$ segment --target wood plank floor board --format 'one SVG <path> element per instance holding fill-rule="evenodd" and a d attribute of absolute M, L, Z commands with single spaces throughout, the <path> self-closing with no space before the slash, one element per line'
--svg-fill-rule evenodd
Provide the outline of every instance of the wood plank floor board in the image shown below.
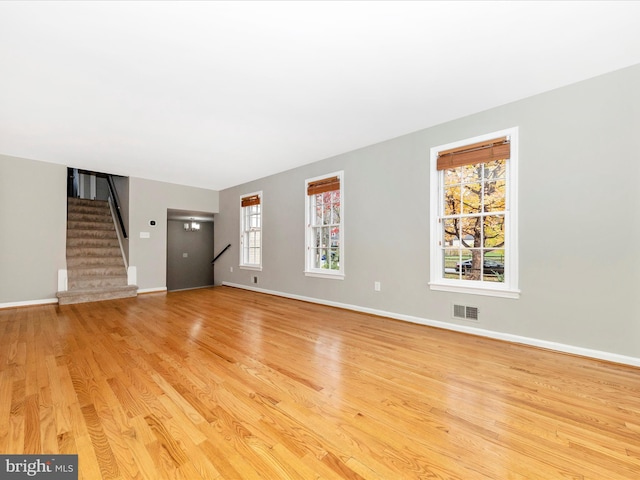
<path fill-rule="evenodd" d="M 318 305 L 226 287 L 219 287 L 95 303 L 60 306 L 50 305 L 0 310 L 0 453 L 78 453 L 80 478 L 89 480 L 202 479 L 461 479 L 567 479 L 628 480 L 640 478 L 640 369 Z"/>

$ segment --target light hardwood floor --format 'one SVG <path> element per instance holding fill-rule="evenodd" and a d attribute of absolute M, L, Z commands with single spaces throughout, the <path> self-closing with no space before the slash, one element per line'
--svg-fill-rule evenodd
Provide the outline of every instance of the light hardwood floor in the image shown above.
<path fill-rule="evenodd" d="M 225 287 L 220 287 L 96 303 L 0 310 L 0 453 L 78 453 L 80 479 L 348 479 L 583 479 L 606 480 L 640 478 L 640 369 L 593 360 Z"/>

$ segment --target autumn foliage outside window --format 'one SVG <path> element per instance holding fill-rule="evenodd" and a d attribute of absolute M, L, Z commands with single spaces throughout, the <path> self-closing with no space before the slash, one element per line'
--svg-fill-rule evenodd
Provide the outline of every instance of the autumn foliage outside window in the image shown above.
<path fill-rule="evenodd" d="M 343 272 L 342 253 L 342 194 L 341 173 L 321 178 L 310 180 L 306 182 L 307 204 L 307 247 L 306 272 L 311 273 L 339 274 Z"/>
<path fill-rule="evenodd" d="M 473 287 L 492 290 L 500 289 L 517 295 L 517 247 L 515 239 L 514 186 L 517 177 L 513 173 L 513 139 L 517 134 L 517 127 L 495 137 L 480 137 L 468 143 L 456 143 L 454 148 L 432 148 L 432 159 L 435 163 L 433 174 L 437 176 L 437 182 L 433 185 L 437 191 L 437 208 L 433 211 L 437 222 L 434 226 L 436 245 L 432 251 L 432 286 Z"/>
<path fill-rule="evenodd" d="M 262 193 L 256 193 L 247 195 L 241 197 L 241 233 L 240 238 L 241 249 L 240 267 L 261 268 L 261 247 L 262 219 Z"/>
<path fill-rule="evenodd" d="M 445 277 L 469 280 L 504 281 L 505 241 L 506 159 L 479 164 L 462 166 L 444 171 L 443 205 L 444 211 L 441 220 L 443 224 L 443 265 Z"/>

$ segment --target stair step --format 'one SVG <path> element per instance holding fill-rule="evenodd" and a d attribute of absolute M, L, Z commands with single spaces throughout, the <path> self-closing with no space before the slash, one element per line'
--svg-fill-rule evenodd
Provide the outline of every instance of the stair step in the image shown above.
<path fill-rule="evenodd" d="M 87 207 L 83 207 L 78 209 L 74 208 L 67 208 L 67 216 L 74 216 L 79 215 L 92 216 L 107 217 L 112 218 L 110 209 L 99 209 Z"/>
<path fill-rule="evenodd" d="M 57 292 L 58 301 L 61 305 L 133 297 L 137 296 L 137 285 L 127 285 L 128 278 L 110 208 L 107 202 L 103 201 L 69 198 L 67 213 L 67 245 L 66 249 L 69 291 Z"/>
<path fill-rule="evenodd" d="M 84 199 L 72 197 L 67 198 L 69 204 L 73 205 L 98 207 L 103 206 L 108 206 L 108 201 L 104 200 L 98 200 Z"/>
<path fill-rule="evenodd" d="M 118 286 L 98 288 L 75 289 L 56 293 L 60 305 L 90 302 L 116 299 L 129 298 L 137 296 L 137 291 L 138 287 L 135 285 L 128 285 L 124 286 Z"/>
<path fill-rule="evenodd" d="M 68 198 L 68 205 L 74 208 L 108 208 L 109 204 L 108 200 L 90 200 L 82 199 Z"/>
<path fill-rule="evenodd" d="M 102 230 L 82 229 L 67 229 L 67 239 L 74 238 L 112 238 L 117 240 L 117 235 L 115 230 L 108 230 L 100 229 Z"/>
<path fill-rule="evenodd" d="M 91 221 L 81 220 L 83 221 L 75 220 L 67 220 L 67 230 L 79 229 L 82 230 L 111 230 L 115 228 L 113 222 L 103 222 Z"/>
<path fill-rule="evenodd" d="M 94 204 L 78 204 L 68 203 L 67 208 L 68 213 L 90 214 L 105 215 L 111 215 L 111 210 L 109 205 L 106 201 Z"/>
<path fill-rule="evenodd" d="M 106 287 L 127 286 L 127 282 L 128 280 L 126 275 L 101 275 L 103 276 L 84 277 L 80 277 L 68 280 L 68 286 L 69 290 L 90 289 L 98 288 L 102 289 Z"/>
<path fill-rule="evenodd" d="M 119 243 L 117 238 L 94 238 L 96 237 L 88 238 L 76 237 L 67 238 L 67 247 L 108 247 L 119 248 Z"/>
<path fill-rule="evenodd" d="M 102 276 L 127 276 L 126 270 L 120 261 L 120 264 L 115 265 L 87 265 L 68 267 L 68 279 L 99 277 Z"/>
<path fill-rule="evenodd" d="M 73 212 L 68 212 L 67 219 L 71 221 L 76 221 L 97 222 L 113 224 L 113 220 L 111 215 L 109 211 L 105 213 L 99 214 L 95 213 Z"/>
<path fill-rule="evenodd" d="M 121 250 L 117 247 L 79 247 L 67 246 L 67 250 L 66 252 L 67 258 L 72 257 L 117 257 L 122 258 Z"/>
<path fill-rule="evenodd" d="M 68 212 L 78 212 L 99 213 L 107 211 L 111 212 L 108 203 L 105 202 L 104 204 L 91 205 L 85 204 L 76 204 L 68 203 L 67 208 Z"/>
<path fill-rule="evenodd" d="M 104 267 L 117 266 L 124 269 L 124 264 L 121 256 L 117 257 L 67 257 L 67 270 L 72 269 L 86 267 Z"/>

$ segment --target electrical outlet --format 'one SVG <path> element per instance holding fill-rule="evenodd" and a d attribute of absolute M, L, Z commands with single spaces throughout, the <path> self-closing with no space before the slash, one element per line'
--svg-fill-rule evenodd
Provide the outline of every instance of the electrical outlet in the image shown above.
<path fill-rule="evenodd" d="M 257 284 L 258 282 L 258 277 L 256 276 L 252 276 L 252 283 Z"/>
<path fill-rule="evenodd" d="M 379 281 L 375 281 L 374 284 L 374 291 L 381 291 L 381 283 Z"/>
<path fill-rule="evenodd" d="M 229 267 L 229 270 L 232 274 L 233 270 L 233 267 Z"/>

